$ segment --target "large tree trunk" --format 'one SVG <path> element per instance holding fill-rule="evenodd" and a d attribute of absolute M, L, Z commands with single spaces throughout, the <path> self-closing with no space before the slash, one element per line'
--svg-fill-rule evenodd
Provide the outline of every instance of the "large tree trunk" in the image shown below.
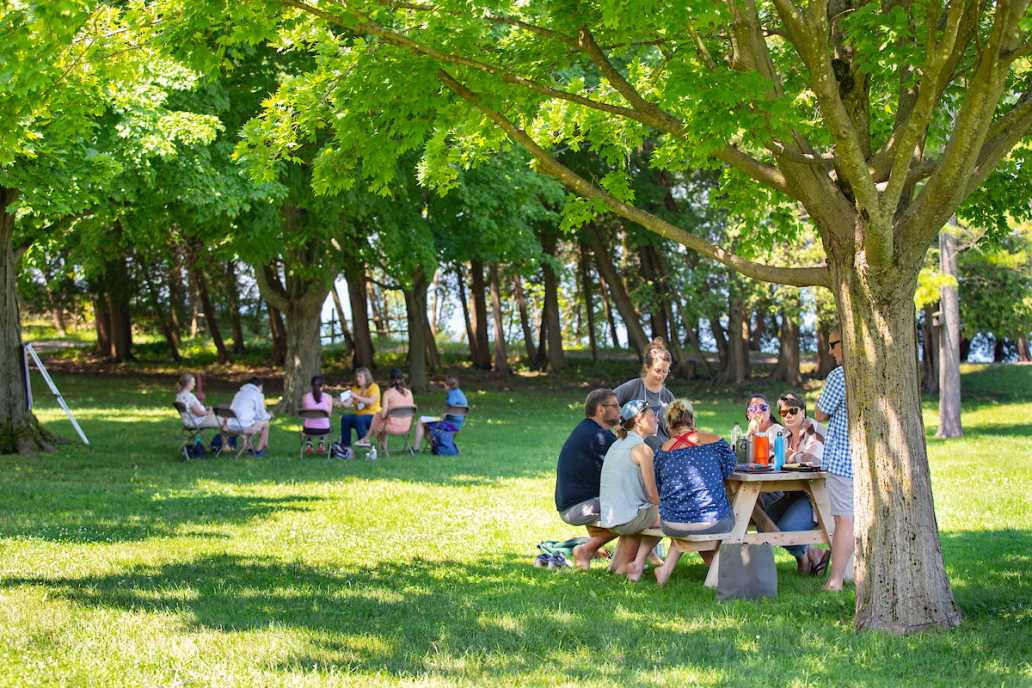
<path fill-rule="evenodd" d="M 961 409 L 960 354 L 959 345 L 960 327 L 959 294 L 956 286 L 943 286 L 941 290 L 940 305 L 939 360 L 939 424 L 936 437 L 957 437 L 962 435 Z M 940 270 L 945 275 L 957 276 L 957 237 L 954 230 L 955 218 L 940 234 Z"/>
<path fill-rule="evenodd" d="M 527 301 L 524 294 L 520 275 L 518 273 L 514 276 L 513 285 L 514 296 L 517 306 L 524 340 L 528 363 L 532 365 L 536 359 L 537 353 L 530 321 Z"/>
<path fill-rule="evenodd" d="M 595 327 L 594 307 L 589 266 L 590 257 L 589 253 L 590 249 L 581 243 L 579 254 L 579 269 L 582 293 L 586 315 L 589 344 L 593 363 L 597 363 L 598 357 Z"/>
<path fill-rule="evenodd" d="M 110 339 L 114 362 L 122 362 L 132 360 L 132 326 L 130 298 L 133 291 L 125 256 L 120 256 L 105 263 L 105 285 L 107 292 L 107 303 L 110 327 Z"/>
<path fill-rule="evenodd" d="M 921 398 L 914 362 L 916 358 L 913 297 L 916 286 L 917 267 L 902 275 L 903 267 L 876 274 L 855 268 L 853 255 L 830 261 L 843 338 L 851 450 L 855 488 L 856 534 L 856 628 L 906 633 L 929 628 L 946 628 L 958 625 L 960 618 L 944 568 L 933 501 L 921 407 Z"/>
<path fill-rule="evenodd" d="M 183 287 L 181 264 L 181 254 L 178 248 L 171 247 L 166 279 L 169 296 L 169 320 L 173 330 L 177 347 L 181 346 L 182 323 L 185 319 L 185 295 Z"/>
<path fill-rule="evenodd" d="M 239 287 L 237 278 L 235 262 L 231 260 L 226 263 L 227 300 L 233 335 L 233 343 L 232 350 L 234 354 L 241 354 L 245 352 L 245 346 L 239 300 Z"/>
<path fill-rule="evenodd" d="M 547 339 L 547 368 L 553 372 L 562 370 L 565 366 L 558 295 L 559 280 L 551 261 L 545 260 L 542 265 L 544 277 L 544 298 L 545 302 L 544 317 L 547 323 L 546 329 Z M 556 231 L 550 229 L 543 233 L 541 239 L 542 250 L 545 255 L 555 259 L 558 239 Z"/>
<path fill-rule="evenodd" d="M 482 261 L 470 260 L 470 267 L 471 279 L 470 288 L 473 304 L 471 323 L 474 336 L 475 347 L 472 352 L 474 367 L 486 370 L 491 368 L 491 355 L 489 341 L 487 311 L 485 292 L 484 267 Z"/>
<path fill-rule="evenodd" d="M 933 305 L 926 305 L 923 309 L 922 346 L 921 377 L 923 393 L 931 395 L 939 392 L 939 328 L 935 322 L 936 318 Z"/>
<path fill-rule="evenodd" d="M 800 345 L 799 326 L 797 320 L 786 310 L 782 310 L 781 317 L 781 325 L 779 335 L 779 350 L 777 363 L 770 376 L 771 379 L 782 381 L 793 387 L 800 387 L 802 380 L 800 369 Z"/>
<path fill-rule="evenodd" d="M 425 274 L 420 270 L 412 277 L 413 283 L 412 288 L 403 290 L 406 305 L 408 349 L 407 356 L 410 385 L 414 391 L 420 392 L 429 390 L 426 355 L 427 313 L 427 294 L 429 285 Z"/>
<path fill-rule="evenodd" d="M 652 261 L 655 274 L 658 279 L 660 306 L 663 312 L 663 319 L 669 335 L 668 340 L 676 368 L 676 372 L 681 376 L 688 378 L 694 376 L 694 367 L 685 352 L 674 311 L 674 305 L 680 302 L 672 285 L 670 270 L 662 254 L 653 247 Z"/>
<path fill-rule="evenodd" d="M 278 308 L 285 316 L 286 352 L 284 364 L 284 385 L 283 394 L 275 409 L 278 414 L 294 414 L 300 408 L 303 395 L 310 389 L 310 379 L 321 372 L 321 338 L 320 334 L 322 306 L 329 290 L 328 280 L 317 278 L 312 280 L 291 276 L 288 270 L 283 282 L 274 264 L 256 269 L 256 280 L 262 295 L 272 307 Z"/>
<path fill-rule="evenodd" d="M 717 314 L 712 312 L 708 318 L 711 332 L 717 349 L 718 359 L 718 370 L 716 378 L 722 381 L 726 379 L 727 371 L 730 366 L 730 355 L 728 341 L 723 327 Z"/>
<path fill-rule="evenodd" d="M 196 288 L 196 292 L 202 308 L 209 334 L 217 351 L 219 363 L 228 363 L 230 359 L 217 320 L 217 315 L 210 297 L 207 280 L 203 267 L 199 264 L 195 253 L 191 252 L 190 259 L 190 268 L 192 280 Z"/>
<path fill-rule="evenodd" d="M 670 342 L 670 336 L 663 306 L 666 286 L 656 263 L 655 247 L 649 244 L 645 244 L 638 249 L 641 277 L 643 281 L 653 286 L 653 301 L 649 306 L 649 321 L 653 339 L 662 337 L 665 342 Z"/>
<path fill-rule="evenodd" d="M 644 355 L 650 343 L 641 324 L 639 315 L 625 287 L 622 279 L 617 272 L 600 229 L 597 225 L 592 224 L 588 228 L 587 235 L 595 256 L 597 268 L 608 286 L 613 300 L 627 330 L 630 344 L 635 350 L 640 360 Z"/>
<path fill-rule="evenodd" d="M 18 192 L 0 187 L 0 454 L 32 454 L 53 449 L 54 438 L 40 426 L 36 418 L 27 408 L 26 390 L 28 382 L 24 375 L 24 353 L 20 330 L 20 317 L 17 296 L 17 278 L 21 254 L 24 249 L 16 249 L 13 244 L 14 214 L 8 212 L 8 206 L 15 202 Z"/>
<path fill-rule="evenodd" d="M 354 343 L 353 368 L 365 367 L 371 370 L 375 368 L 374 361 L 374 352 L 369 325 L 365 268 L 360 264 L 355 263 L 347 266 L 345 275 L 347 280 L 349 299 L 351 308 Z"/>
<path fill-rule="evenodd" d="M 434 331 L 430 324 L 430 318 L 428 314 L 427 320 L 426 337 L 426 348 L 427 366 L 430 372 L 435 372 L 440 370 L 442 366 L 442 361 L 439 349 L 436 343 L 436 336 Z"/>
<path fill-rule="evenodd" d="M 501 303 L 501 294 L 498 263 L 490 263 L 489 271 L 490 291 L 495 342 L 494 347 L 494 372 L 501 376 L 508 376 L 510 371 L 507 360 L 507 351 Z"/>
<path fill-rule="evenodd" d="M 270 331 L 271 332 L 272 348 L 271 357 L 274 365 L 285 365 L 287 344 L 286 339 L 286 329 L 282 314 L 277 308 L 266 302 L 268 306 Z"/>

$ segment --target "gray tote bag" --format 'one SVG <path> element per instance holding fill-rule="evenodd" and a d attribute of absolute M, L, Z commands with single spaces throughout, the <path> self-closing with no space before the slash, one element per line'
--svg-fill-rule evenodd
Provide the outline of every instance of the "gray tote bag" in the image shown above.
<path fill-rule="evenodd" d="M 729 599 L 756 599 L 777 596 L 777 579 L 772 546 L 767 544 L 724 543 L 720 547 L 716 598 L 719 602 Z"/>

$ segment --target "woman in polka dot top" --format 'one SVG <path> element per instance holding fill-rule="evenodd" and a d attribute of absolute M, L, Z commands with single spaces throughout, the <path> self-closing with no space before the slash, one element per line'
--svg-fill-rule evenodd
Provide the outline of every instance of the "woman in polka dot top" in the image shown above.
<path fill-rule="evenodd" d="M 696 430 L 694 410 L 690 402 L 683 399 L 675 399 L 666 409 L 666 423 L 670 431 L 670 437 L 655 454 L 654 463 L 655 476 L 660 498 L 659 510 L 662 531 L 670 537 L 729 532 L 734 528 L 734 518 L 724 486 L 724 481 L 733 472 L 736 461 L 734 452 L 728 443 L 720 436 Z M 665 584 L 683 552 L 674 540 L 664 564 L 654 571 L 659 585 Z M 712 552 L 701 552 L 703 559 L 708 565 L 712 557 Z"/>

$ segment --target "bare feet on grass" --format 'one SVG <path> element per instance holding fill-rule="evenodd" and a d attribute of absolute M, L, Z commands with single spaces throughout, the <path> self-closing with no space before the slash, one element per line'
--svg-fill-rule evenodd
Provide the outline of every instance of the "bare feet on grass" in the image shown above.
<path fill-rule="evenodd" d="M 658 586 L 664 586 L 667 582 L 672 574 L 674 566 L 670 565 L 670 558 L 662 565 L 653 569 Z"/>
<path fill-rule="evenodd" d="M 581 570 L 586 571 L 590 570 L 591 560 L 595 557 L 595 552 L 586 551 L 583 545 L 573 547 L 572 554 L 576 567 Z"/>
<path fill-rule="evenodd" d="M 636 583 L 640 581 L 644 572 L 644 565 L 633 562 L 627 566 L 626 576 L 628 581 Z"/>
<path fill-rule="evenodd" d="M 821 588 L 825 591 L 832 592 L 841 592 L 843 588 L 842 582 L 829 581 Z"/>

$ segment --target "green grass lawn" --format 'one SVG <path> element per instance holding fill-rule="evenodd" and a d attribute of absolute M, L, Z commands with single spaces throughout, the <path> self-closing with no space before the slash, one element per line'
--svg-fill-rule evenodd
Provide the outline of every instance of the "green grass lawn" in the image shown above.
<path fill-rule="evenodd" d="M 635 586 L 596 570 L 588 574 L 533 568 L 536 541 L 579 534 L 558 520 L 551 501 L 557 449 L 579 417 L 587 385 L 541 377 L 470 394 L 474 414 L 459 439 L 461 457 L 397 456 L 376 462 L 297 459 L 296 424 L 277 420 L 269 459 L 178 461 L 178 425 L 172 414 L 170 380 L 61 374 L 56 379 L 94 445 L 89 449 L 71 441 L 56 454 L 39 458 L 0 457 L 0 686 L 281 686 L 750 685 L 777 686 L 900 685 L 1032 685 L 1032 399 L 1032 366 L 965 367 L 965 438 L 945 442 L 934 439 L 935 403 L 927 403 L 925 418 L 945 560 L 965 622 L 959 630 L 901 638 L 852 631 L 853 594 L 823 594 L 818 580 L 797 578 L 792 558 L 779 553 L 779 597 L 774 601 L 716 603 L 699 557 L 687 555 L 666 589 L 647 581 Z M 744 390 L 711 392 L 675 381 L 671 387 L 698 401 L 702 426 L 725 433 L 739 417 Z M 55 432 L 72 439 L 71 426 L 38 384 L 39 417 Z M 416 397 L 425 411 L 440 404 L 437 394 Z"/>

